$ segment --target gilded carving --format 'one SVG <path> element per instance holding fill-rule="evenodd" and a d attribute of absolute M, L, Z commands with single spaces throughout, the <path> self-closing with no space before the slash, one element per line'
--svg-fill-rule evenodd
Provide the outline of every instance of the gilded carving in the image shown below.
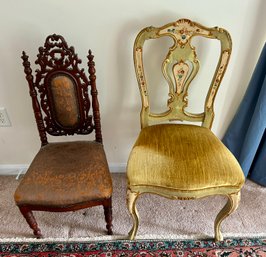
<path fill-rule="evenodd" d="M 134 57 L 135 69 L 137 77 L 142 100 L 141 122 L 141 126 L 145 127 L 154 122 L 173 120 L 202 121 L 202 126 L 211 128 L 212 122 L 214 115 L 212 107 L 215 96 L 222 79 L 228 63 L 231 51 L 231 40 L 230 36 L 226 30 L 216 27 L 212 28 L 208 28 L 187 19 L 181 19 L 177 21 L 158 28 L 150 27 L 143 29 L 136 38 L 134 48 Z M 143 62 L 143 55 L 142 51 L 145 40 L 154 39 L 164 36 L 171 37 L 174 41 L 174 45 L 170 47 L 166 57 L 162 65 L 162 72 L 168 84 L 169 88 L 168 110 L 163 113 L 151 113 L 149 108 L 148 87 L 145 77 Z M 195 36 L 201 36 L 219 40 L 221 44 L 221 54 L 216 71 L 213 77 L 213 81 L 210 87 L 208 95 L 205 101 L 205 113 L 190 113 L 185 110 L 188 104 L 187 97 L 189 86 L 199 70 L 199 62 L 197 58 L 196 49 L 191 44 L 191 39 Z"/>
<path fill-rule="evenodd" d="M 210 35 L 210 31 L 207 30 L 195 23 L 187 19 L 180 19 L 171 25 L 166 27 L 167 28 L 162 29 L 159 34 L 163 35 L 164 34 L 169 34 L 173 36 L 176 40 L 177 43 L 181 46 L 182 46 L 188 43 L 192 36 L 196 34 L 198 34 L 208 36 Z"/>

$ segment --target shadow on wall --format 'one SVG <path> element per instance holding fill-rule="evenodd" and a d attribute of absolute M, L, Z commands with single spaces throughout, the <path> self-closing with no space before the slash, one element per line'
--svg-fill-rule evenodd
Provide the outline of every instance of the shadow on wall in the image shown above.
<path fill-rule="evenodd" d="M 120 126 L 122 122 L 124 126 L 130 129 L 126 131 L 128 137 L 136 137 L 137 133 L 140 128 L 139 115 L 141 108 L 141 99 L 138 88 L 137 80 L 135 74 L 133 56 L 133 49 L 134 41 L 138 33 L 144 28 L 148 26 L 160 26 L 167 23 L 182 18 L 173 13 L 158 14 L 158 15 L 139 20 L 140 19 L 136 19 L 129 21 L 125 24 L 117 35 L 116 45 L 120 47 L 117 50 L 116 62 L 115 62 L 117 74 L 115 77 L 119 78 L 119 81 L 112 82 L 112 90 L 119 93 L 119 101 L 115 99 L 110 100 L 110 108 L 107 113 L 115 113 L 117 122 L 111 126 Z M 155 76 L 156 84 L 158 87 L 162 83 L 159 83 Z M 163 80 L 161 77 L 159 82 Z M 117 129 L 113 127 L 113 131 Z"/>
<path fill-rule="evenodd" d="M 116 139 L 113 145 L 108 145 L 112 149 L 109 154 L 110 159 L 117 154 L 121 154 L 116 150 L 122 147 L 124 148 L 122 156 L 119 157 L 123 162 L 127 160 L 130 151 L 135 141 L 140 130 L 140 121 L 141 99 L 135 74 L 133 56 L 133 47 L 136 36 L 142 29 L 148 26 L 160 26 L 169 22 L 182 18 L 174 13 L 164 12 L 166 13 L 159 13 L 156 15 L 139 19 L 131 19 L 121 25 L 120 29 L 116 35 L 114 45 L 118 47 L 113 55 L 113 64 L 117 68 L 113 71 L 116 73 L 111 76 L 114 80 L 109 82 L 112 88 L 108 97 L 108 107 L 104 114 L 108 117 L 115 116 L 115 120 L 109 120 L 105 125 L 106 129 L 104 132 L 104 138 L 114 138 Z M 113 98 L 111 92 L 116 92 Z M 161 83 L 156 83 L 156 86 L 159 87 Z M 160 78 L 160 82 L 164 79 Z"/>
<path fill-rule="evenodd" d="M 246 38 L 245 32 L 243 34 L 242 41 L 244 42 L 248 40 L 249 44 L 246 49 L 246 55 L 242 60 L 244 61 L 238 62 L 238 67 L 230 67 L 235 70 L 235 76 L 239 76 L 240 78 L 237 85 L 233 84 L 234 81 L 233 79 L 229 80 L 232 85 L 227 89 L 226 96 L 225 98 L 227 101 L 224 105 L 228 106 L 227 111 L 222 113 L 222 119 L 224 122 L 223 130 L 221 134 L 223 136 L 225 132 L 236 112 L 238 107 L 240 104 L 248 85 L 251 78 L 252 73 L 258 60 L 259 55 L 266 40 L 265 33 L 266 15 L 265 17 L 266 4 L 266 0 L 261 0 L 257 10 L 256 20 L 253 27 L 253 32 L 250 38 Z M 252 68 L 249 79 L 242 72 L 248 70 L 244 67 L 248 64 Z M 235 97 L 226 97 L 228 96 L 237 96 L 240 92 L 242 95 L 242 97 L 236 99 Z M 245 28 L 248 21 L 243 25 L 243 31 L 245 31 Z M 239 59 L 240 55 L 235 58 Z M 229 102 L 228 99 L 232 99 Z M 245 88 L 245 90 L 242 89 Z"/>
<path fill-rule="evenodd" d="M 134 41 L 137 35 L 143 28 L 151 26 L 159 27 L 182 18 L 186 18 L 201 23 L 198 17 L 194 19 L 194 17 L 184 17 L 173 12 L 172 13 L 166 12 L 147 18 L 140 20 L 136 19 L 124 24 L 122 29 L 117 36 L 117 44 L 119 48 L 117 52 L 116 67 L 120 67 L 117 70 L 119 81 L 113 84 L 113 90 L 119 93 L 119 101 L 113 101 L 108 112 L 116 113 L 118 127 L 121 120 L 126 127 L 130 129 L 125 136 L 135 138 L 140 128 L 139 115 L 141 108 L 141 99 L 135 74 L 133 58 L 133 49 Z M 173 40 L 169 37 L 163 37 L 156 40 L 146 40 L 144 47 L 144 65 L 146 81 L 147 81 L 151 107 L 151 111 L 158 112 L 163 112 L 167 110 L 167 102 L 169 89 L 161 70 L 162 63 L 168 53 L 169 47 L 173 45 Z M 194 112 L 203 112 L 205 99 L 211 80 L 215 70 L 219 55 L 219 45 L 211 44 L 214 42 L 205 42 L 205 39 L 199 40 L 196 38 L 192 40 L 197 52 L 200 52 L 199 61 L 202 56 L 203 71 L 201 76 L 201 69 L 195 79 L 191 84 L 191 89 L 195 83 L 195 86 L 192 91 L 192 98 L 187 110 L 192 106 Z M 214 61 L 215 65 L 210 66 L 214 68 L 211 72 L 209 71 L 210 65 L 208 65 L 208 61 Z M 217 60 L 212 58 L 213 53 L 209 48 L 213 48 L 215 56 L 217 55 Z M 200 108 L 199 106 L 198 95 L 201 95 Z M 206 81 L 206 75 L 211 75 L 208 81 Z M 207 67 L 207 72 L 204 66 Z M 218 49 L 218 55 L 216 52 Z"/>

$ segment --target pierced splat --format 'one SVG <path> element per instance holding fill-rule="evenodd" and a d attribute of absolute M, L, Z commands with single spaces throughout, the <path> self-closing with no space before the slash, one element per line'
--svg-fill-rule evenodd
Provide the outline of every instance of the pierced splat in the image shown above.
<path fill-rule="evenodd" d="M 96 142 L 102 142 L 99 107 L 97 96 L 95 69 L 94 57 L 90 50 L 88 56 L 88 63 L 89 79 L 83 69 L 78 68 L 81 61 L 75 52 L 74 47 L 69 47 L 63 37 L 59 35 L 54 34 L 47 37 L 44 46 L 39 48 L 39 52 L 35 63 L 40 66 L 35 72 L 35 78 L 33 77 L 27 55 L 24 51 L 22 57 L 26 75 L 29 85 L 34 108 L 35 116 L 41 139 L 43 145 L 47 144 L 47 140 L 46 133 L 55 136 L 79 134 L 88 134 L 96 130 Z M 91 90 L 91 99 L 88 92 L 90 86 Z M 92 104 L 92 111 L 90 109 Z"/>
<path fill-rule="evenodd" d="M 177 120 L 198 121 L 202 122 L 202 125 L 210 129 L 214 115 L 213 110 L 213 104 L 215 97 L 228 63 L 231 51 L 231 38 L 227 31 L 220 28 L 208 28 L 187 19 L 181 19 L 177 21 L 158 28 L 150 27 L 143 29 L 139 34 L 136 39 L 134 47 L 134 56 L 135 68 L 142 100 L 141 123 L 142 127 L 146 127 L 152 122 L 159 122 L 169 120 Z M 172 37 L 174 44 L 169 50 L 165 59 L 162 65 L 162 72 L 169 86 L 169 98 L 167 103 L 168 109 L 166 112 L 157 114 L 150 112 L 150 108 L 147 82 L 146 82 L 143 64 L 143 47 L 145 40 L 154 39 L 165 36 Z M 187 99 L 188 89 L 192 81 L 195 77 L 199 69 L 199 63 L 195 49 L 191 44 L 191 39 L 195 36 L 201 36 L 213 39 L 218 39 L 221 43 L 221 52 L 220 59 L 206 98 L 205 105 L 205 113 L 190 113 L 185 110 L 188 104 Z"/>
<path fill-rule="evenodd" d="M 39 69 L 36 70 L 35 82 L 32 76 L 28 82 L 32 85 L 32 89 L 35 93 L 36 97 L 38 91 L 39 95 L 40 106 L 39 111 L 40 112 L 42 108 L 41 116 L 43 116 L 42 130 L 54 136 L 80 134 L 88 134 L 92 132 L 94 128 L 92 120 L 92 115 L 89 114 L 90 108 L 90 101 L 88 93 L 88 87 L 91 83 L 85 74 L 84 69 L 80 69 L 78 66 L 81 62 L 76 53 L 73 47 L 69 47 L 62 36 L 53 34 L 47 37 L 44 47 L 40 47 L 35 63 L 39 65 Z M 23 59 L 27 60 L 27 55 L 23 52 Z M 26 65 L 24 61 L 24 66 Z"/>
<path fill-rule="evenodd" d="M 23 178 L 14 195 L 15 202 L 37 238 L 42 237 L 41 232 L 33 215 L 33 211 L 61 212 L 74 211 L 95 206 L 103 205 L 107 231 L 110 236 L 112 232 L 112 182 L 102 142 L 101 123 L 96 80 L 96 73 L 94 57 L 90 49 L 87 57 L 88 78 L 85 74 L 84 69 L 79 69 L 80 60 L 75 52 L 73 47 L 69 47 L 62 36 L 53 34 L 47 37 L 44 46 L 40 47 L 36 62 L 40 66 L 33 77 L 28 55 L 23 51 L 22 55 L 24 70 L 29 86 L 33 109 L 42 144 L 42 148 L 38 152 L 28 170 L 27 175 Z M 47 138 L 47 133 L 54 136 L 81 134 L 87 135 L 95 129 L 95 141 L 87 140 L 67 142 L 56 142 L 49 144 Z M 89 96 L 89 88 L 91 96 Z"/>

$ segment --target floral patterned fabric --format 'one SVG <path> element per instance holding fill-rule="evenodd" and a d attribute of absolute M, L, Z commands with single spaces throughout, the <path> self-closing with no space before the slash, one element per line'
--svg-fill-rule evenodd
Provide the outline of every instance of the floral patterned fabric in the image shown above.
<path fill-rule="evenodd" d="M 146 240 L 128 241 L 124 240 L 114 241 L 107 241 L 103 242 L 99 241 L 91 242 L 37 242 L 26 243 L 20 242 L 0 243 L 0 257 L 13 257 L 17 256 L 30 257 L 49 257 L 58 256 L 79 257 L 83 256 L 98 257 L 127 257 L 131 256 L 138 257 L 144 257 L 148 256 L 155 257 L 159 256 L 162 257 L 174 256 L 179 257 L 202 257 L 209 256 L 232 257 L 238 256 L 245 257 L 266 256 L 266 239 L 262 238 L 244 239 L 235 238 L 233 239 L 227 239 L 216 244 L 213 240 Z"/>

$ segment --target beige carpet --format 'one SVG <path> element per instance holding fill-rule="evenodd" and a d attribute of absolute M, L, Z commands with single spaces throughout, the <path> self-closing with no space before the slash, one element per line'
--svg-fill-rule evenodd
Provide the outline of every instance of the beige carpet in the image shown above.
<path fill-rule="evenodd" d="M 175 201 L 151 195 L 142 195 L 138 202 L 138 208 L 140 215 L 140 227 L 138 233 L 138 238 L 200 238 L 213 236 L 213 224 L 215 217 L 226 201 L 225 197 L 217 196 L 198 200 L 182 201 Z M 113 196 L 113 225 L 114 237 L 105 237 L 105 225 L 103 211 L 103 207 L 96 207 L 87 209 L 85 217 L 83 211 L 64 213 L 35 212 L 36 218 L 45 238 L 86 238 L 97 239 L 125 238 L 131 227 L 131 220 L 126 207 L 126 181 L 125 174 L 113 174 L 114 193 Z M 260 186 L 248 180 L 246 183 L 242 192 L 242 200 L 238 210 L 226 219 L 222 225 L 222 229 L 224 236 L 259 236 L 266 235 L 266 188 Z M 0 176 L 0 238 L 33 238 L 31 230 L 15 205 L 13 198 L 13 193 L 18 183 L 13 176 Z"/>

